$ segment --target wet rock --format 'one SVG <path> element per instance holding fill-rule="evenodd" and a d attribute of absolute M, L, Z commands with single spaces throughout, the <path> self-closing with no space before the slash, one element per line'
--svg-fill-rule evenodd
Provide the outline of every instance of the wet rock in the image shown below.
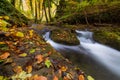
<path fill-rule="evenodd" d="M 66 30 L 60 29 L 56 29 L 51 31 L 51 35 L 50 36 L 53 41 L 64 44 L 69 45 L 79 45 L 80 43 L 78 39 L 77 38 L 76 34 L 74 30 Z"/>
<path fill-rule="evenodd" d="M 102 28 L 98 30 L 92 30 L 94 31 L 94 35 L 93 36 L 95 40 L 101 43 L 109 46 L 118 50 L 120 50 L 120 30 L 118 27 L 117 29 L 110 27 L 112 28 L 108 27 L 110 28 L 106 27 L 108 28 Z"/>

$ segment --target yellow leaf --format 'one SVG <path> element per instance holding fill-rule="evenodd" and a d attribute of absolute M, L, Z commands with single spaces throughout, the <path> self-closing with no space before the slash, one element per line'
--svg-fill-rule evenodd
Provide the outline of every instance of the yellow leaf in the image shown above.
<path fill-rule="evenodd" d="M 5 44 L 5 42 L 0 42 L 0 44 Z"/>
<path fill-rule="evenodd" d="M 32 71 L 32 66 L 27 66 L 26 69 L 28 73 L 31 73 Z"/>
<path fill-rule="evenodd" d="M 10 53 L 8 52 L 3 53 L 1 56 L 0 54 L 0 59 L 4 59 L 8 58 L 9 55 L 10 57 Z"/>
<path fill-rule="evenodd" d="M 22 57 L 26 57 L 27 55 L 27 53 L 23 53 L 18 56 Z"/>
<path fill-rule="evenodd" d="M 9 16 L 4 16 L 3 15 L 4 19 L 9 20 L 10 19 Z"/>
<path fill-rule="evenodd" d="M 83 75 L 79 75 L 79 80 L 85 80 L 84 76 Z"/>
<path fill-rule="evenodd" d="M 24 37 L 24 34 L 21 32 L 17 32 L 16 35 L 18 37 Z"/>
<path fill-rule="evenodd" d="M 29 32 L 31 38 L 33 35 L 33 30 L 31 30 Z"/>
<path fill-rule="evenodd" d="M 87 76 L 87 79 L 89 80 L 93 80 L 95 79 L 91 76 Z"/>

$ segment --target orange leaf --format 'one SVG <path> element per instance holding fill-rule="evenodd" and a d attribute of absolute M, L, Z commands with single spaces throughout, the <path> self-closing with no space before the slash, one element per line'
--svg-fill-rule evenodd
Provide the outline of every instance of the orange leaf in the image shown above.
<path fill-rule="evenodd" d="M 10 57 L 10 53 L 8 52 L 3 53 L 1 56 L 0 54 L 0 59 L 4 59 L 8 58 L 9 55 Z"/>
<path fill-rule="evenodd" d="M 79 80 L 85 80 L 84 76 L 83 75 L 79 75 Z"/>
<path fill-rule="evenodd" d="M 66 66 L 62 66 L 61 69 L 61 71 L 66 71 L 68 68 Z"/>
<path fill-rule="evenodd" d="M 19 73 L 23 71 L 21 66 L 18 66 L 14 68 L 13 71 L 17 73 Z"/>
<path fill-rule="evenodd" d="M 47 80 L 47 78 L 43 76 L 41 76 L 35 75 L 33 80 Z"/>
<path fill-rule="evenodd" d="M 26 69 L 28 73 L 31 73 L 32 70 L 32 66 L 27 66 Z"/>
<path fill-rule="evenodd" d="M 53 80 L 59 80 L 57 76 L 54 76 Z"/>
<path fill-rule="evenodd" d="M 40 54 L 35 57 L 37 59 L 37 63 L 41 63 L 43 60 L 43 56 Z"/>

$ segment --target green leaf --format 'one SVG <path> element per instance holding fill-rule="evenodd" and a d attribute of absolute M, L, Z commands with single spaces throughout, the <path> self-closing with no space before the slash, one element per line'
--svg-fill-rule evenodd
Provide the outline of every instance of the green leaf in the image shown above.
<path fill-rule="evenodd" d="M 0 60 L 0 63 L 4 62 L 4 60 Z M 1 79 L 0 78 L 0 80 L 1 80 Z"/>
<path fill-rule="evenodd" d="M 88 75 L 90 76 L 87 76 L 87 79 L 90 80 L 95 80 L 92 76 Z"/>
<path fill-rule="evenodd" d="M 3 80 L 4 77 L 2 76 L 0 76 L 0 80 Z"/>
<path fill-rule="evenodd" d="M 22 57 L 26 57 L 27 55 L 27 53 L 23 53 L 18 56 Z"/>
<path fill-rule="evenodd" d="M 16 35 L 18 37 L 24 37 L 24 34 L 21 32 L 17 32 Z"/>
<path fill-rule="evenodd" d="M 47 59 L 45 62 L 45 64 L 47 67 L 48 68 L 52 65 L 50 60 Z"/>
<path fill-rule="evenodd" d="M 35 49 L 31 49 L 29 53 L 32 54 L 35 52 Z"/>

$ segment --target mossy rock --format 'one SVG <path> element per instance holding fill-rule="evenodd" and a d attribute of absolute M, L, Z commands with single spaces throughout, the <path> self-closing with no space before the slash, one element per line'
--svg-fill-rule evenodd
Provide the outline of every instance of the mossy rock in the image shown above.
<path fill-rule="evenodd" d="M 78 39 L 77 38 L 75 31 L 71 30 L 66 30 L 56 29 L 51 31 L 51 35 L 50 36 L 53 41 L 64 44 L 69 45 L 79 45 L 80 43 Z"/>
<path fill-rule="evenodd" d="M 118 50 L 120 50 L 120 30 L 119 32 L 120 29 L 115 29 L 117 30 L 113 29 L 111 30 L 105 29 L 107 30 L 103 29 L 102 30 L 98 30 L 94 31 L 94 36 L 93 36 L 95 40 L 101 43 L 109 46 Z"/>

